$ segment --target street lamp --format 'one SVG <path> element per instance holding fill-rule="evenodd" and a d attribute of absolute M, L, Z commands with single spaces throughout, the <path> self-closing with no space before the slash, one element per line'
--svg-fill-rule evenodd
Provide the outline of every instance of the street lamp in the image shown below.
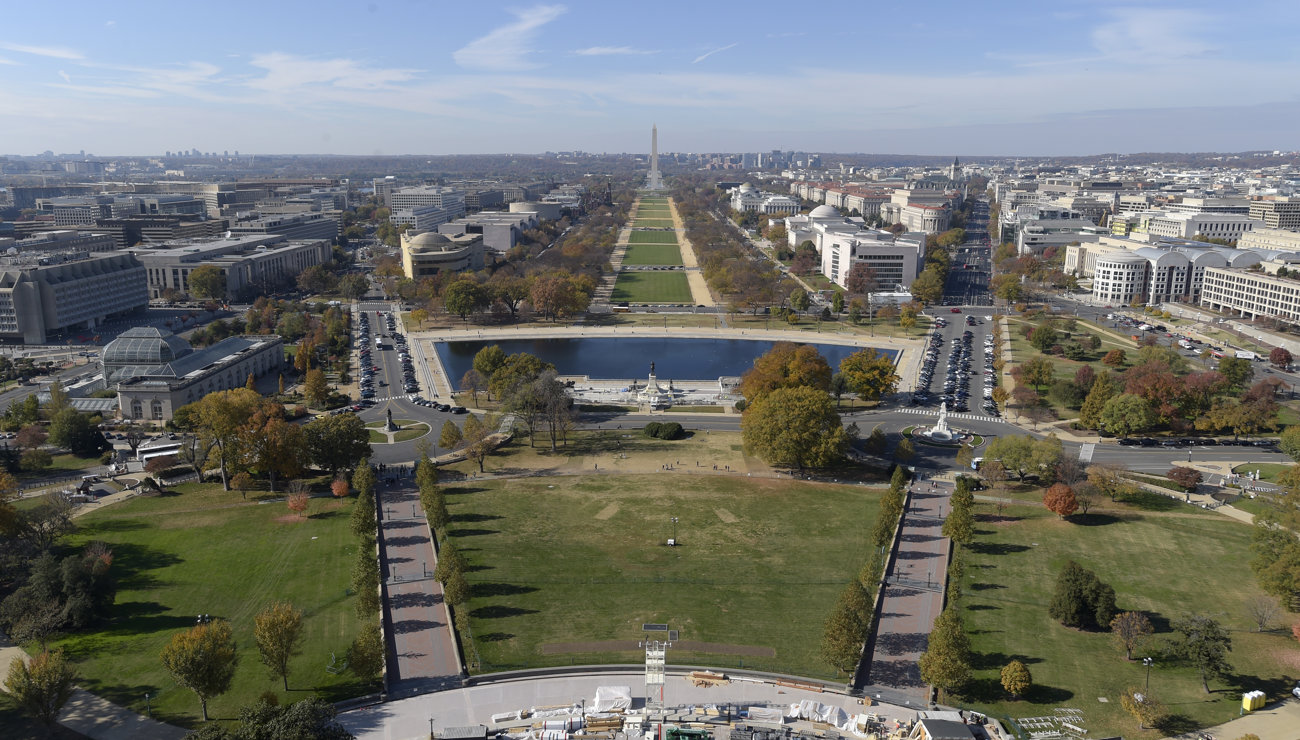
<path fill-rule="evenodd" d="M 677 545 L 677 526 L 679 519 L 675 515 L 669 519 L 673 525 L 673 533 L 674 531 L 673 543 Z"/>
<path fill-rule="evenodd" d="M 1150 669 L 1154 662 L 1153 658 L 1148 657 L 1141 659 L 1146 669 L 1146 675 L 1144 688 L 1144 692 L 1149 690 L 1149 683 Z"/>

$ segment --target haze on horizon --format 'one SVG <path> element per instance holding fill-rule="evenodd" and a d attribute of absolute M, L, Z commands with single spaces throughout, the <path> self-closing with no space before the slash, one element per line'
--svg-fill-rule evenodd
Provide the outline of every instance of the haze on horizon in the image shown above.
<path fill-rule="evenodd" d="M 1300 148 L 1300 99 L 1288 81 L 1300 78 L 1294 35 L 1300 24 L 1300 5 L 1282 0 L 1251 0 L 1241 3 L 1068 1 L 983 4 L 945 1 L 875 6 L 862 14 L 840 14 L 815 6 L 792 15 L 789 3 L 754 2 L 741 6 L 668 0 L 654 6 L 585 2 L 519 4 L 236 2 L 219 14 L 204 5 L 133 2 L 108 4 L 76 0 L 60 5 L 57 20 L 46 6 L 26 4 L 6 8 L 0 34 L 0 150 L 10 154 L 85 151 L 104 156 L 187 150 L 298 154 L 451 154 L 552 151 L 645 152 L 652 121 L 659 126 L 661 151 L 803 151 L 1035 156 L 1150 151 L 1232 151 Z"/>

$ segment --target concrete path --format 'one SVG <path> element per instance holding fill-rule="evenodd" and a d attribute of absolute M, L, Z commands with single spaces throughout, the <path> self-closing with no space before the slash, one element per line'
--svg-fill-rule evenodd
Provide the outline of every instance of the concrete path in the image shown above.
<path fill-rule="evenodd" d="M 461 667 L 441 584 L 432 578 L 437 559 L 413 477 L 398 477 L 394 482 L 381 484 L 377 490 L 380 507 L 380 542 L 385 614 L 384 626 L 389 658 L 387 675 L 390 693 L 397 694 L 441 689 L 460 685 Z M 380 473 L 381 480 L 387 480 L 393 473 Z"/>
<path fill-rule="evenodd" d="M 57 718 L 59 724 L 71 730 L 94 740 L 136 740 L 140 739 L 161 740 L 179 740 L 187 734 L 188 730 L 153 720 L 78 688 L 74 692 Z M 5 676 L 13 660 L 28 660 L 27 653 L 0 635 L 0 677 Z M 3 728 L 0 728 L 0 737 L 4 736 Z"/>
<path fill-rule="evenodd" d="M 922 480 L 912 483 L 908 507 L 904 515 L 897 552 L 887 565 L 885 590 L 875 634 L 871 642 L 874 650 L 865 675 L 859 675 L 859 683 L 884 687 L 896 695 L 923 702 L 928 698 L 928 686 L 921 680 L 918 662 L 928 643 L 928 636 L 934 621 L 943 609 L 948 540 L 941 535 L 942 515 L 946 513 L 952 487 L 950 483 Z"/>
<path fill-rule="evenodd" d="M 711 306 L 716 305 L 699 265 L 698 259 L 692 244 L 686 236 L 685 226 L 676 208 L 674 201 L 670 197 L 668 201 L 671 215 L 678 238 L 680 250 L 689 285 L 692 293 L 692 300 L 696 305 Z"/>
<path fill-rule="evenodd" d="M 1173 740 L 1198 740 L 1205 734 L 1221 740 L 1229 740 L 1252 734 L 1264 740 L 1300 740 L 1300 702 L 1295 699 L 1288 699 L 1221 725 L 1177 736 Z"/>

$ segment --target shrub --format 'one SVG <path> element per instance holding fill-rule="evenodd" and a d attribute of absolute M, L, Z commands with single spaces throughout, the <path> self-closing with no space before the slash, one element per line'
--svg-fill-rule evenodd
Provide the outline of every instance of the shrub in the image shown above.
<path fill-rule="evenodd" d="M 682 426 L 676 422 L 650 422 L 643 428 L 643 435 L 647 437 L 665 440 L 674 440 L 679 439 L 684 436 L 684 431 Z"/>

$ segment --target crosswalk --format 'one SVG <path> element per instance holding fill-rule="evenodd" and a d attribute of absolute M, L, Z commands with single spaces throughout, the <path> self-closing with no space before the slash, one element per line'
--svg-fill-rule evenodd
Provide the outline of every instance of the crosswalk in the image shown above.
<path fill-rule="evenodd" d="M 1090 463 L 1097 447 L 1095 443 L 1085 443 L 1080 448 L 1079 457 L 1079 461 L 1085 463 Z"/>
<path fill-rule="evenodd" d="M 958 413 L 950 412 L 946 414 L 948 418 L 981 421 L 1003 421 L 998 417 L 969 413 Z M 896 410 L 902 413 L 914 414 L 932 416 L 938 416 L 938 410 L 933 409 L 903 408 Z"/>

